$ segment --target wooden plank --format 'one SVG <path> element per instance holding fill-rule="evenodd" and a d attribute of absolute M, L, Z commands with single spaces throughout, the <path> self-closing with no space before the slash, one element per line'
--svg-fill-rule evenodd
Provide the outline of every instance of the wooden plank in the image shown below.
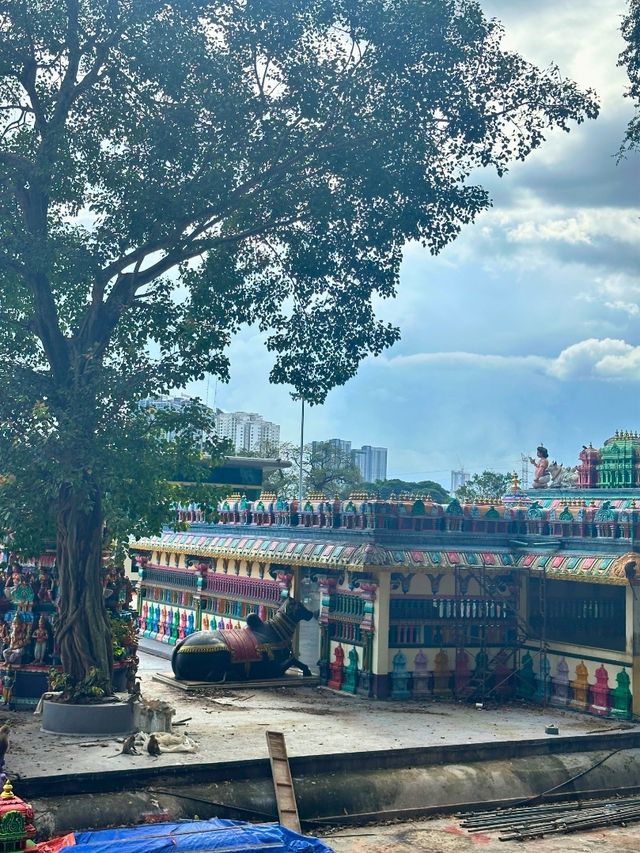
<path fill-rule="evenodd" d="M 315 676 L 308 677 L 298 676 L 285 676 L 281 678 L 241 681 L 210 682 L 202 681 L 178 681 L 172 673 L 168 672 L 162 673 L 158 672 L 152 675 L 152 680 L 181 690 L 185 692 L 204 689 L 219 690 L 229 690 L 283 687 L 294 687 L 309 686 L 314 687 L 319 685 L 319 678 Z"/>
<path fill-rule="evenodd" d="M 301 829 L 286 747 L 284 734 L 279 732 L 267 731 L 266 735 L 279 818 L 280 824 L 300 834 Z"/>

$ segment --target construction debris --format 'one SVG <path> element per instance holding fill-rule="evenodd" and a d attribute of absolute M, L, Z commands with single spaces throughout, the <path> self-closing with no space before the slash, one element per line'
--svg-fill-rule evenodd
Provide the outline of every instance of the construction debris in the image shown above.
<path fill-rule="evenodd" d="M 582 802 L 569 802 L 550 805 L 529 806 L 463 815 L 460 825 L 472 833 L 500 830 L 499 841 L 527 840 L 553 834 L 562 834 L 589 830 L 612 825 L 621 825 L 640 820 L 640 797 Z"/>

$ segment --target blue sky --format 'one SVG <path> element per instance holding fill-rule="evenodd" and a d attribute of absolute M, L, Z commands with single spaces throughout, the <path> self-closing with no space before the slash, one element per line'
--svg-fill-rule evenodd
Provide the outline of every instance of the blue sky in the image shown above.
<path fill-rule="evenodd" d="M 640 429 L 637 399 L 640 379 L 640 222 L 637 205 L 640 187 L 640 156 L 616 164 L 615 156 L 631 113 L 631 103 L 622 96 L 628 81 L 616 62 L 623 44 L 618 30 L 625 0 L 484 0 L 485 11 L 504 22 L 507 45 L 541 66 L 556 62 L 564 74 L 599 92 L 602 109 L 598 120 L 552 136 L 537 152 L 500 179 L 487 172 L 478 176 L 491 193 L 495 204 L 436 259 L 417 245 L 406 246 L 398 299 L 380 304 L 379 315 L 400 325 L 403 339 L 380 358 L 366 360 L 355 379 L 331 393 L 325 405 L 307 411 L 307 439 L 338 437 L 389 448 L 389 476 L 439 480 L 448 486 L 450 468 L 510 470 L 520 466 L 520 452 L 531 454 L 542 440 L 554 459 L 574 465 L 582 443 L 600 444 L 618 428 Z M 270 358 L 257 331 L 246 329 L 231 343 L 231 383 L 196 383 L 186 390 L 222 408 L 257 411 L 282 425 L 282 439 L 297 441 L 299 434 L 299 405 L 292 402 L 286 389 L 268 385 Z"/>

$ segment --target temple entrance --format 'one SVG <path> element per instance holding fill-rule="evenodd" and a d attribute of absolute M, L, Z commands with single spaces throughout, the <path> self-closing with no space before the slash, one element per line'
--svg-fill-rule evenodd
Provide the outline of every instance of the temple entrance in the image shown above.
<path fill-rule="evenodd" d="M 320 627 L 317 616 L 320 608 L 321 596 L 319 585 L 317 579 L 311 579 L 316 570 L 301 567 L 299 577 L 300 586 L 299 597 L 305 606 L 314 613 L 314 618 L 308 622 L 300 622 L 298 628 L 298 655 L 301 661 L 307 664 L 314 674 L 318 674 L 318 662 L 320 655 Z"/>

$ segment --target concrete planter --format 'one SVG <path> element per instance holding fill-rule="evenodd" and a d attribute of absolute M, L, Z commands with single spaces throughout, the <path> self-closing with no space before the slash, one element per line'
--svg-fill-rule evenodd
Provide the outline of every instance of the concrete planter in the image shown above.
<path fill-rule="evenodd" d="M 106 704 L 67 704 L 44 699 L 43 703 L 41 731 L 54 734 L 103 736 L 122 735 L 130 733 L 134 730 L 134 721 L 133 708 L 129 703 L 121 702 Z"/>

